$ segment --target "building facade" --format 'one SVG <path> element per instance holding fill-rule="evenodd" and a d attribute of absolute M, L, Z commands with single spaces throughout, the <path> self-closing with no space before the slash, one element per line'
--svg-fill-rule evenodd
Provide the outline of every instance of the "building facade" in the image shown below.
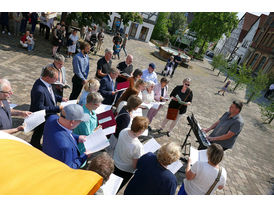
<path fill-rule="evenodd" d="M 116 27 L 116 22 L 119 21 L 121 22 L 120 27 L 121 28 L 123 28 L 124 32 L 129 35 L 129 38 L 135 39 L 147 42 L 150 40 L 153 30 L 157 20 L 158 14 L 158 12 L 140 12 L 140 13 L 143 17 L 143 23 L 141 24 L 134 22 L 128 22 L 129 26 L 125 26 L 121 20 L 121 17 L 119 13 L 113 12 L 110 17 L 111 20 L 109 22 L 108 26 L 109 26 L 115 30 L 114 28 Z"/>
<path fill-rule="evenodd" d="M 255 74 L 262 70 L 264 74 L 265 73 L 271 74 L 274 75 L 274 67 L 273 63 L 274 55 L 274 12 L 271 12 L 267 18 L 264 24 L 258 28 L 256 33 L 253 39 L 253 41 L 249 48 L 249 52 L 250 54 L 246 59 L 247 66 L 250 66 Z"/>
<path fill-rule="evenodd" d="M 267 15 L 262 14 L 252 26 L 244 38 L 242 42 L 242 43 L 239 44 L 239 46 L 235 52 L 235 57 L 234 55 L 233 61 L 238 62 L 238 64 L 242 64 L 247 56 L 249 55 L 248 49 L 251 44 L 254 37 L 259 26 L 263 24 L 267 18 Z"/>
<path fill-rule="evenodd" d="M 252 26 L 258 18 L 259 17 L 250 13 L 246 12 L 245 14 L 240 20 L 237 27 L 231 33 L 230 37 L 227 38 L 223 47 L 222 48 L 220 53 L 225 56 L 226 59 L 231 60 L 235 57 L 235 53 L 239 47 L 239 44 L 242 43 L 243 40 L 246 35 Z"/>

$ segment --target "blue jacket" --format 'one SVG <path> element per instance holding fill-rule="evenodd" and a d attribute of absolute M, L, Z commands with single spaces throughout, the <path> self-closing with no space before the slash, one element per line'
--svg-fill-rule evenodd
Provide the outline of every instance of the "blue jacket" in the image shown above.
<path fill-rule="evenodd" d="M 33 112 L 34 112 L 45 109 L 46 111 L 46 115 L 49 116 L 50 114 L 54 114 L 60 112 L 60 108 L 54 104 L 54 100 L 52 99 L 51 95 L 46 86 L 40 79 L 37 79 L 33 86 L 32 90 L 31 91 L 31 100 L 30 111 Z M 57 102 L 61 102 L 62 101 L 62 97 L 58 95 L 55 95 L 55 98 Z"/>
<path fill-rule="evenodd" d="M 59 117 L 56 115 L 51 115 L 47 120 L 44 127 L 43 140 L 43 152 L 52 157 L 66 164 L 70 167 L 76 169 L 80 168 L 81 165 L 86 161 L 87 157 L 85 154 L 80 155 L 77 145 L 79 137 L 78 135 L 72 134 L 72 131 L 67 129 L 63 127 L 57 122 Z"/>
<path fill-rule="evenodd" d="M 99 91 L 103 97 L 105 99 L 101 102 L 104 104 L 108 105 L 112 105 L 113 101 L 114 101 L 115 95 L 112 95 L 112 91 L 114 91 L 116 86 L 114 85 L 112 88 L 112 84 L 111 79 L 108 74 L 106 77 L 105 75 L 105 77 L 101 79 L 100 84 Z"/>

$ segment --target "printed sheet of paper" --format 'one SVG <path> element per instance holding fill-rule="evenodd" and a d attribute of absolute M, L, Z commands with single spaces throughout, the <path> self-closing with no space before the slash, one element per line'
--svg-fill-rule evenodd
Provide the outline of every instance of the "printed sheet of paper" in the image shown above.
<path fill-rule="evenodd" d="M 61 106 L 65 107 L 66 106 L 72 104 L 77 104 L 77 100 L 70 100 L 66 102 L 61 102 Z"/>
<path fill-rule="evenodd" d="M 149 153 L 147 152 L 151 152 L 153 153 L 157 151 L 161 146 L 154 138 L 152 138 L 143 145 L 144 150 L 144 154 Z"/>
<path fill-rule="evenodd" d="M 112 120 L 111 116 L 104 118 L 99 120 L 98 122 L 99 124 L 103 124 L 104 123 Z"/>
<path fill-rule="evenodd" d="M 101 188 L 103 191 L 104 195 L 116 195 L 116 193 L 117 193 L 120 186 L 123 180 L 124 179 L 112 173 L 110 176 L 109 180 L 103 185 L 102 184 Z"/>
<path fill-rule="evenodd" d="M 30 115 L 24 119 L 25 129 L 24 127 L 24 132 L 27 133 L 35 128 L 44 122 L 45 122 L 45 110 L 42 110 L 35 112 Z"/>
<path fill-rule="evenodd" d="M 164 102 L 154 102 L 152 108 L 157 109 L 158 109 L 160 105 L 164 105 L 166 103 Z"/>
<path fill-rule="evenodd" d="M 103 129 L 104 135 L 106 136 L 110 134 L 114 134 L 116 131 L 116 125 Z"/>
<path fill-rule="evenodd" d="M 110 110 L 111 109 L 111 105 L 109 105 L 101 104 L 95 111 L 96 114 L 99 114 Z"/>
<path fill-rule="evenodd" d="M 208 160 L 207 154 L 207 150 L 198 150 L 192 147 L 190 147 L 190 157 L 192 162 L 191 163 L 193 164 L 198 161 L 200 161 L 207 162 Z"/>
<path fill-rule="evenodd" d="M 137 116 L 143 116 L 142 111 L 141 107 L 140 109 L 139 107 L 138 109 L 132 112 L 132 114 L 133 118 Z"/>
<path fill-rule="evenodd" d="M 144 107 L 145 108 L 149 109 L 154 106 L 152 105 L 154 104 L 149 103 L 149 104 L 143 102 L 140 106 Z"/>
<path fill-rule="evenodd" d="M 168 169 L 174 174 L 183 166 L 182 162 L 179 160 L 176 161 L 171 164 L 167 166 L 167 170 Z"/>
<path fill-rule="evenodd" d="M 97 130 L 96 131 L 91 133 L 90 135 L 86 137 L 86 142 L 85 140 L 84 145 L 86 149 L 86 151 L 88 151 L 92 153 L 99 151 L 109 146 L 110 145 L 108 140 L 105 135 L 102 128 L 101 128 Z"/>
<path fill-rule="evenodd" d="M 13 103 L 9 104 L 10 108 L 12 109 L 16 107 L 18 105 L 16 104 L 11 104 Z"/>

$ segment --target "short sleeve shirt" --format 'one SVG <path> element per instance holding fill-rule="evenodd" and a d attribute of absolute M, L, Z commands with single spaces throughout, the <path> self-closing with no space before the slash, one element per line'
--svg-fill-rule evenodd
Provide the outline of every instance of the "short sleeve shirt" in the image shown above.
<path fill-rule="evenodd" d="M 231 118 L 229 117 L 230 113 L 228 112 L 227 112 L 223 114 L 224 115 L 220 118 L 220 122 L 219 123 L 210 135 L 211 137 L 215 137 L 220 136 L 226 134 L 230 131 L 236 134 L 230 138 L 226 140 L 213 141 L 215 142 L 213 143 L 217 143 L 221 145 L 222 147 L 227 148 L 232 148 L 236 140 L 243 127 L 244 123 L 244 122 L 240 114 L 237 115 Z"/>
<path fill-rule="evenodd" d="M 184 186 L 185 190 L 188 195 L 202 195 L 206 194 L 206 193 L 213 183 L 218 175 L 219 169 L 212 166 L 207 163 L 209 162 L 203 162 L 199 161 L 195 163 L 194 163 L 192 167 L 191 166 L 191 171 L 196 174 L 195 178 L 191 180 L 184 179 Z M 220 186 L 224 186 L 226 182 L 227 176 L 226 170 L 223 167 L 222 170 L 221 176 L 219 181 L 215 186 L 211 193 L 212 194 L 214 194 L 215 190 Z"/>
<path fill-rule="evenodd" d="M 114 151 L 114 162 L 116 167 L 121 170 L 126 172 L 133 173 L 135 170 L 132 165 L 132 163 L 133 159 L 137 159 L 141 157 L 144 152 L 143 151 L 143 146 L 141 142 L 136 138 L 131 137 L 129 134 L 130 129 L 126 128 L 120 132 L 119 138 Z"/>
<path fill-rule="evenodd" d="M 143 69 L 143 73 L 141 78 L 146 82 L 152 81 L 156 84 L 158 83 L 157 76 L 157 75 L 154 71 L 151 73 L 149 73 L 148 69 L 144 70 Z"/>
<path fill-rule="evenodd" d="M 98 70 L 101 70 L 102 73 L 107 74 L 108 74 L 109 71 L 111 67 L 112 62 L 111 59 L 108 63 L 105 59 L 105 57 L 102 57 L 102 58 L 98 60 L 97 64 L 97 68 L 96 77 L 100 79 L 102 79 L 102 77 L 98 75 Z"/>
<path fill-rule="evenodd" d="M 11 129 L 12 127 L 12 121 L 10 107 L 8 102 L 6 101 L 8 100 L 2 100 L 2 102 L 4 106 L 2 107 L 0 107 L 0 130 Z"/>

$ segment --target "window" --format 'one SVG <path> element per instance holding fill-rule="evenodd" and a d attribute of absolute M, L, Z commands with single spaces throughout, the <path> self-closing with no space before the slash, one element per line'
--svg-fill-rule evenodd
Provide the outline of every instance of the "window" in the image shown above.
<path fill-rule="evenodd" d="M 258 54 L 255 54 L 255 55 L 250 65 L 251 68 L 257 60 L 258 56 Z"/>
<path fill-rule="evenodd" d="M 263 56 L 260 61 L 260 62 L 254 71 L 254 73 L 258 73 L 258 72 L 264 64 L 266 60 L 266 58 L 267 57 Z"/>

